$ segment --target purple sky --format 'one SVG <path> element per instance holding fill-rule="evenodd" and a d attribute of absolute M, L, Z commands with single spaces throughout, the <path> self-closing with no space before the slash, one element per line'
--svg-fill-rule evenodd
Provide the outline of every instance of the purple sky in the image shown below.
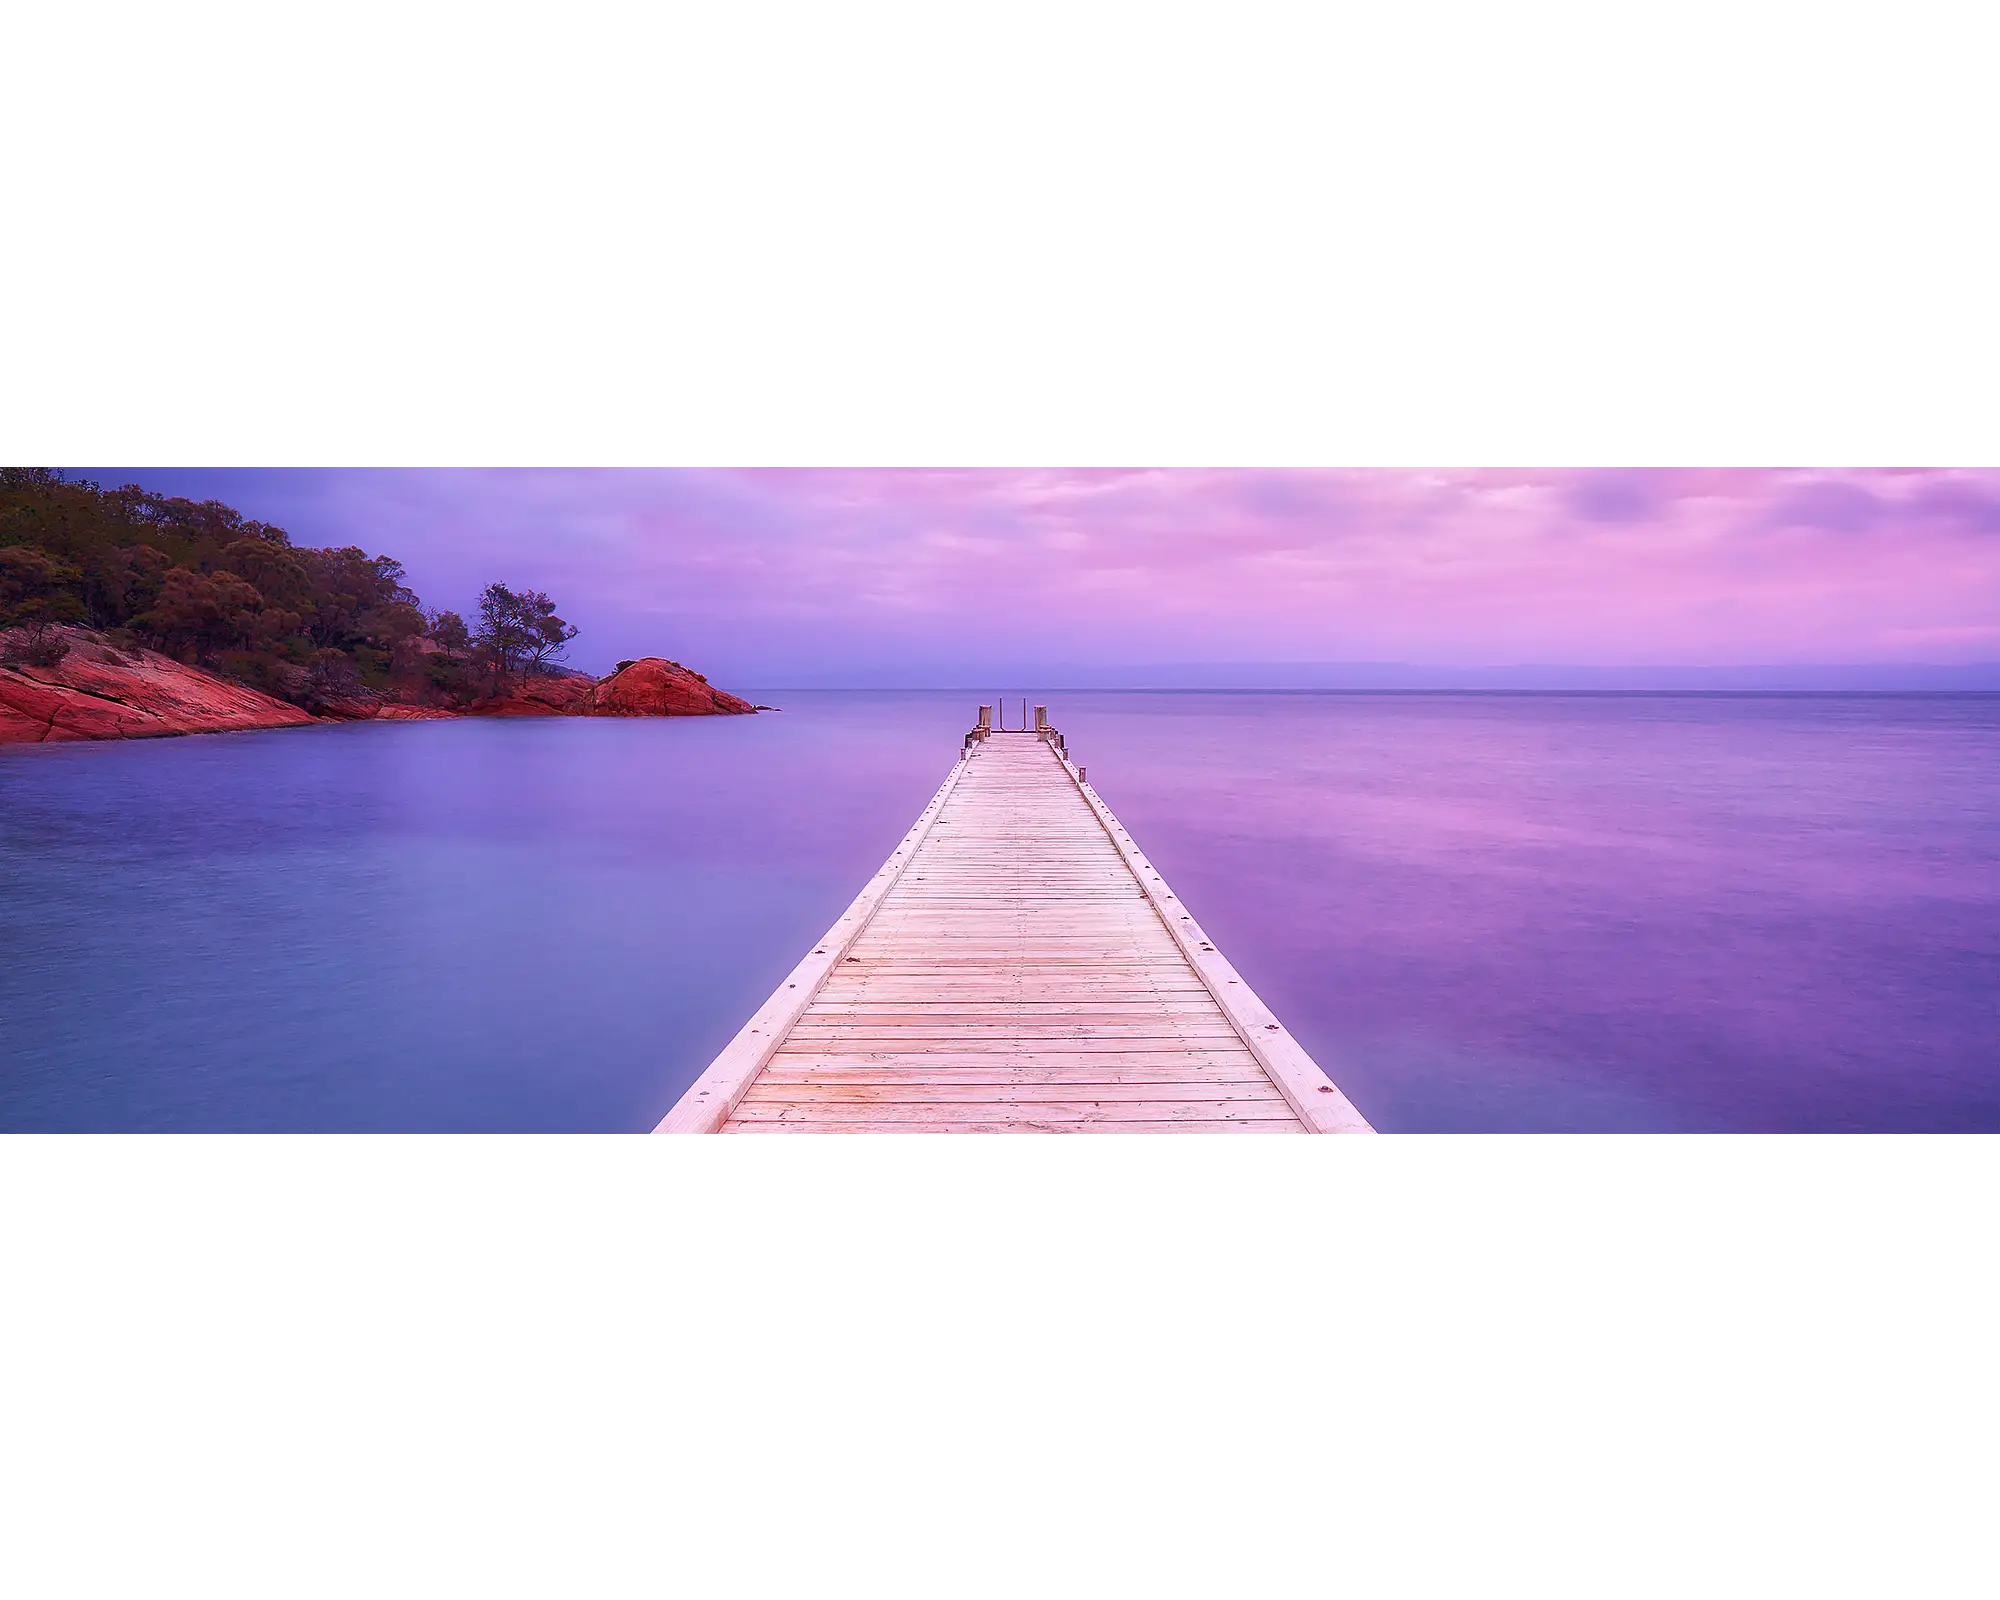
<path fill-rule="evenodd" d="M 2000 472 L 1932 470 L 609 470 L 83 469 L 101 482 L 223 500 L 310 543 L 352 543 L 402 559 L 426 603 L 466 608 L 488 580 L 546 589 L 584 630 L 571 659 L 599 671 L 621 656 L 667 653 L 715 673 L 770 684 L 883 672 L 984 683 L 991 669 L 1191 663 L 1405 662 L 1449 666 L 1567 663 L 1591 666 L 2000 661 Z"/>

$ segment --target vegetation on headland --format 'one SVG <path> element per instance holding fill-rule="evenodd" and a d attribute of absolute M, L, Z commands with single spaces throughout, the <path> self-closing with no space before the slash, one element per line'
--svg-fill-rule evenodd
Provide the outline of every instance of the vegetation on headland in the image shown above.
<path fill-rule="evenodd" d="M 551 672 L 578 630 L 560 617 L 548 595 L 492 583 L 482 592 L 472 624 L 452 610 L 427 610 L 407 584 L 399 561 L 359 549 L 296 546 L 281 528 L 246 518 L 223 503 L 154 495 L 133 484 L 110 490 L 47 468 L 0 468 L 0 630 L 0 647 L 28 666 L 54 666 L 69 646 L 58 624 L 82 624 L 128 646 L 145 646 L 306 708 L 368 696 L 420 705 L 455 706 L 500 693 L 527 676 Z"/>

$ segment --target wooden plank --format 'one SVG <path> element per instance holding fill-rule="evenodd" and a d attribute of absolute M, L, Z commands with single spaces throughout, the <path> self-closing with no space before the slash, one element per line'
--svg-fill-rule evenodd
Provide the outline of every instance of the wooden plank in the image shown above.
<path fill-rule="evenodd" d="M 958 1050 L 948 1046 L 932 1049 L 819 1050 L 805 1047 L 782 1047 L 772 1055 L 768 1069 L 846 1071 L 884 1069 L 912 1071 L 990 1070 L 1005 1065 L 1103 1071 L 1178 1066 L 1228 1077 L 1240 1072 L 1263 1073 L 1262 1065 L 1241 1045 L 1217 1049 L 1185 1048 L 1172 1044 L 1146 1049 L 1071 1045 L 1058 1043 L 1015 1048 L 1004 1047 Z"/>
<path fill-rule="evenodd" d="M 943 1067 L 866 1065 L 850 1067 L 827 1066 L 795 1071 L 774 1058 L 752 1086 L 751 1093 L 778 1085 L 823 1085 L 980 1084 L 1003 1085 L 1061 1084 L 1164 1084 L 1189 1083 L 1216 1086 L 1246 1083 L 1270 1087 L 1262 1068 L 1246 1053 L 1238 1071 L 1207 1065 L 1176 1064 L 1147 1067 L 1071 1067 L 1037 1064 L 1022 1065 L 1011 1060 L 1002 1065 Z"/>
<path fill-rule="evenodd" d="M 741 1108 L 754 1106 L 836 1104 L 938 1104 L 971 1101 L 999 1104 L 1117 1103 L 1130 1102 L 1153 1106 L 1184 1103 L 1273 1102 L 1283 1106 L 1283 1098 L 1269 1081 L 1224 1084 L 1202 1081 L 1120 1084 L 1037 1081 L 1012 1084 L 897 1081 L 892 1083 L 791 1082 L 770 1084 L 761 1076 L 739 1103 L 738 1114 L 749 1114 Z"/>
<path fill-rule="evenodd" d="M 1026 982 L 992 975 L 1005 967 L 1005 962 L 987 965 L 984 972 L 943 966 L 928 973 L 872 974 L 846 969 L 821 992 L 823 997 L 844 997 L 856 1000 L 904 1000 L 952 1002 L 959 1000 L 1012 1000 L 1049 1005 L 1095 998 L 1126 1001 L 1155 1000 L 1171 1003 L 1197 997 L 1209 1005 L 1214 1002 L 1203 986 L 1178 973 L 1149 976 L 1094 976 L 1085 969 Z"/>
<path fill-rule="evenodd" d="M 1205 995 L 1197 1005 L 1184 997 L 1161 997 L 1155 1000 L 1131 999 L 1108 1000 L 1085 997 L 1055 1002 L 1017 998 L 942 1001 L 926 1004 L 906 999 L 873 1001 L 853 1000 L 827 1005 L 823 998 L 811 1008 L 811 1017 L 846 1021 L 893 1022 L 898 1020 L 988 1022 L 995 1019 L 1058 1020 L 1099 1023 L 1128 1021 L 1133 1018 L 1180 1017 L 1210 1019 L 1217 1010 Z"/>
<path fill-rule="evenodd" d="M 1027 1107 L 1011 1101 L 965 1101 L 947 1105 L 907 1104 L 774 1104 L 746 1098 L 732 1114 L 731 1121 L 831 1122 L 860 1121 L 917 1124 L 966 1120 L 994 1120 L 1012 1110 L 1045 1121 L 1149 1123 L 1188 1120 L 1219 1121 L 1297 1121 L 1294 1114 L 1282 1097 L 1267 1101 L 1214 1103 L 1166 1102 L 1039 1103 Z"/>
<path fill-rule="evenodd" d="M 857 1019 L 829 1022 L 809 1016 L 785 1036 L 783 1047 L 805 1047 L 821 1041 L 849 1046 L 866 1040 L 879 1040 L 896 1047 L 927 1049 L 955 1040 L 981 1044 L 998 1041 L 1043 1042 L 1054 1048 L 1081 1042 L 1097 1044 L 1160 1039 L 1175 1048 L 1233 1049 L 1240 1041 L 1224 1020 L 1165 1014 L 1107 1022 L 1058 1013 L 1042 1020 L 1022 1016 L 988 1019 Z"/>
<path fill-rule="evenodd" d="M 1168 1055 L 1182 1059 L 1199 1060 L 1205 1058 L 1239 1060 L 1250 1052 L 1232 1042 L 1209 1039 L 1195 1044 L 1168 1038 L 1162 1041 L 1078 1040 L 1057 1039 L 1028 1042 L 1013 1040 L 935 1040 L 914 1044 L 837 1040 L 785 1044 L 770 1059 L 812 1056 L 866 1060 L 930 1060 L 977 1057 L 1044 1058 L 1056 1053 L 1084 1057 L 1122 1058 L 1137 1055 Z"/>
<path fill-rule="evenodd" d="M 1056 1122 L 1010 1117 L 995 1120 L 907 1124 L 816 1122 L 733 1121 L 720 1131 L 734 1135 L 980 1134 L 997 1135 L 1064 1134 L 1095 1135 L 1235 1135 L 1304 1134 L 1309 1131 L 1294 1118 L 1286 1121 L 1205 1121 L 1192 1119 L 1162 1122 Z"/>

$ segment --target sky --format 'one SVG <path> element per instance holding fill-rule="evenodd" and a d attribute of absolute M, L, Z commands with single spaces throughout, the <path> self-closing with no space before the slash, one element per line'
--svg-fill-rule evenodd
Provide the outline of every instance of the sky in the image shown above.
<path fill-rule="evenodd" d="M 308 544 L 354 544 L 401 559 L 425 604 L 468 610 L 487 581 L 545 590 L 582 630 L 570 660 L 596 672 L 629 655 L 668 654 L 725 681 L 992 684 L 997 674 L 1150 682 L 1146 669 L 1174 666 L 1225 681 L 1317 664 L 1400 663 L 1436 673 L 1559 665 L 1625 682 L 1636 668 L 2000 663 L 2000 470 L 866 469 L 79 469 L 99 482 L 224 501 Z"/>

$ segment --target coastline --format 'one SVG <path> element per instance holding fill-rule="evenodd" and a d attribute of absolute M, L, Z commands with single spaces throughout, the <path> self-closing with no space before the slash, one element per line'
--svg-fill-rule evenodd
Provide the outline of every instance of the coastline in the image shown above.
<path fill-rule="evenodd" d="M 85 629 L 63 629 L 69 650 L 52 666 L 0 662 L 0 746 L 137 739 L 374 721 L 444 720 L 467 716 L 690 716 L 754 714 L 759 707 L 708 684 L 705 676 L 660 656 L 632 660 L 604 679 L 569 673 L 527 677 L 465 704 L 422 704 L 367 690 L 323 700 L 312 710 L 152 650 L 122 648 Z"/>

